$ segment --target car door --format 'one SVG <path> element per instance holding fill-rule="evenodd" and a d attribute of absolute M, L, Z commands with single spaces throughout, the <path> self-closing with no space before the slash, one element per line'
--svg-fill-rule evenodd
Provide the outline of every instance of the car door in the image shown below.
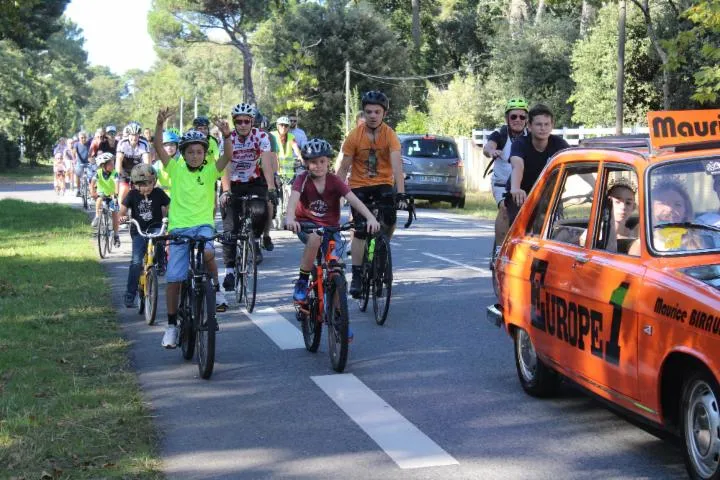
<path fill-rule="evenodd" d="M 540 298 L 535 303 L 540 306 L 542 317 L 542 329 L 547 347 L 544 352 L 561 369 L 572 374 L 580 373 L 587 352 L 593 352 L 599 348 L 591 329 L 598 328 L 598 320 L 592 313 L 583 292 L 595 282 L 579 278 L 580 270 L 588 258 L 586 249 L 580 245 L 580 239 L 585 237 L 590 222 L 597 179 L 599 163 L 566 164 L 557 192 L 549 219 L 544 246 L 545 254 L 542 259 L 538 258 L 534 261 L 533 270 L 536 278 L 541 271 L 542 284 L 539 288 Z"/>

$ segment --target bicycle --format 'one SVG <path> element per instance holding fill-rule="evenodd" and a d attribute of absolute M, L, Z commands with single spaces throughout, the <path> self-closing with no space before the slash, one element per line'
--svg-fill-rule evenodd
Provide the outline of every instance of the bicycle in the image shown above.
<path fill-rule="evenodd" d="M 80 196 L 85 210 L 89 210 L 90 198 L 90 194 L 89 179 L 87 173 L 90 164 L 86 164 L 83 168 L 80 183 Z"/>
<path fill-rule="evenodd" d="M 98 250 L 101 259 L 106 258 L 108 254 L 112 252 L 112 248 L 114 239 L 114 234 L 112 213 L 118 210 L 116 200 L 114 197 L 103 196 L 101 211 L 98 217 L 98 221 L 95 235 L 97 239 Z"/>
<path fill-rule="evenodd" d="M 232 196 L 232 201 L 239 201 L 241 205 L 241 209 L 242 215 L 238 229 L 237 238 L 238 243 L 236 253 L 236 258 L 234 271 L 235 281 L 234 289 L 237 303 L 244 302 L 248 313 L 252 313 L 256 302 L 257 284 L 257 250 L 257 246 L 254 237 L 251 215 L 248 208 L 248 201 L 255 199 L 265 200 L 262 196 L 255 195 Z"/>
<path fill-rule="evenodd" d="M 361 278 L 362 287 L 358 301 L 358 305 L 361 312 L 365 312 L 371 297 L 373 302 L 373 311 L 376 323 L 382 326 L 386 321 L 391 301 L 393 276 L 392 269 L 392 258 L 387 225 L 384 221 L 384 209 L 388 207 L 387 203 L 380 200 L 366 204 L 368 208 L 378 220 L 382 227 L 377 233 L 369 234 L 365 246 L 363 256 Z M 416 216 L 413 197 L 407 195 L 406 199 L 407 203 L 408 218 L 403 228 L 409 228 Z M 388 194 L 385 198 L 389 198 L 393 194 Z"/>
<path fill-rule="evenodd" d="M 215 289 L 208 274 L 205 270 L 204 256 L 205 244 L 224 237 L 223 233 L 208 237 L 197 238 L 192 236 L 172 234 L 155 237 L 156 241 L 168 240 L 174 243 L 188 243 L 190 249 L 188 277 L 181 283 L 180 300 L 178 314 L 181 350 L 184 359 L 191 360 L 197 347 L 197 360 L 200 377 L 204 379 L 209 379 L 213 372 L 215 355 L 217 323 L 215 314 L 216 308 L 216 302 Z"/>
<path fill-rule="evenodd" d="M 306 233 L 315 233 L 323 237 L 322 245 L 318 251 L 308 290 L 307 301 L 295 304 L 296 316 L 301 322 L 304 341 L 306 349 L 313 353 L 317 352 L 322 334 L 323 324 L 327 324 L 329 353 L 332 367 L 336 372 L 343 372 L 347 362 L 349 338 L 349 316 L 347 302 L 347 285 L 344 262 L 334 253 L 336 243 L 335 234 L 355 227 L 354 223 L 346 223 L 338 227 L 319 227 L 315 225 L 302 225 L 302 231 Z"/>
<path fill-rule="evenodd" d="M 275 209 L 275 213 L 273 221 L 275 229 L 279 230 L 283 230 L 283 220 L 292 190 L 292 184 L 297 175 L 305 170 L 301 163 L 296 161 L 296 162 L 293 168 L 294 173 L 292 177 L 285 174 L 276 174 L 276 188 L 278 200 L 278 204 Z"/>
<path fill-rule="evenodd" d="M 158 237 L 162 237 L 166 233 L 167 227 L 167 219 L 163 220 L 160 231 L 156 233 L 149 233 L 151 227 L 148 227 L 147 231 L 143 232 L 138 222 L 134 219 L 130 218 L 129 223 L 133 224 L 137 230 L 137 234 L 147 239 L 147 246 L 144 257 L 143 264 L 143 270 L 140 275 L 138 281 L 138 295 L 140 300 L 139 305 L 138 314 L 144 314 L 147 325 L 153 325 L 155 321 L 157 309 L 158 291 L 158 267 L 163 264 L 165 255 L 164 248 L 155 249 L 155 245 Z"/>

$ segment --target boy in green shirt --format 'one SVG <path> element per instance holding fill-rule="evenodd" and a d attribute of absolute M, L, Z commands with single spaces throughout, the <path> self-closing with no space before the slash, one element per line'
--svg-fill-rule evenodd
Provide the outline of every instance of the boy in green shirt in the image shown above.
<path fill-rule="evenodd" d="M 90 191 L 92 198 L 96 199 L 96 214 L 91 223 L 92 227 L 97 227 L 102 207 L 102 201 L 111 201 L 113 197 L 117 197 L 117 184 L 119 176 L 117 172 L 114 168 L 115 162 L 115 157 L 112 153 L 106 152 L 96 156 L 97 171 L 90 181 Z M 120 247 L 120 241 L 118 231 L 119 227 L 117 203 L 114 205 L 111 203 L 114 238 L 114 247 Z"/>
<path fill-rule="evenodd" d="M 179 142 L 180 157 L 173 160 L 164 149 L 162 143 L 163 124 L 172 114 L 168 108 L 158 110 L 154 143 L 157 154 L 172 183 L 172 206 L 169 210 L 169 233 L 187 235 L 197 238 L 211 237 L 214 233 L 215 186 L 230 158 L 232 147 L 230 140 L 230 128 L 226 121 L 220 120 L 217 124 L 225 140 L 224 153 L 216 162 L 207 158 L 208 138 L 199 131 L 192 130 L 183 135 Z M 167 272 L 167 294 L 168 327 L 163 337 L 162 346 L 166 348 L 176 348 L 179 334 L 177 319 L 178 302 L 181 283 L 187 278 L 189 261 L 189 244 L 171 244 Z M 212 241 L 205 244 L 204 258 L 207 270 L 213 279 L 217 305 L 223 305 L 227 308 L 223 294 L 219 291 L 217 266 Z"/>

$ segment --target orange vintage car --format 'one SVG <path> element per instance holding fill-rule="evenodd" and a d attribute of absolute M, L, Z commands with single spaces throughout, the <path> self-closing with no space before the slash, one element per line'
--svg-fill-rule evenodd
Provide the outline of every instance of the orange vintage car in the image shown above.
<path fill-rule="evenodd" d="M 595 139 L 587 146 L 561 151 L 548 163 L 511 228 L 494 264 L 498 303 L 488 308 L 488 320 L 505 329 L 513 339 L 517 371 L 522 388 L 532 396 L 552 395 L 561 377 L 570 379 L 591 392 L 681 437 L 688 471 L 692 478 L 720 478 L 720 224 L 720 110 L 689 112 L 654 112 L 649 115 L 650 142 L 638 146 L 637 139 Z"/>

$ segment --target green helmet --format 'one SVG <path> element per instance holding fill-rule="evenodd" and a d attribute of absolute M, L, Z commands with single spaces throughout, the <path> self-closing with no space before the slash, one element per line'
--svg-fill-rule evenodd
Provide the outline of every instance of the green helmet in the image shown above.
<path fill-rule="evenodd" d="M 166 129 L 166 132 L 170 132 L 173 133 L 179 137 L 181 136 L 180 133 L 179 129 L 173 127 Z"/>
<path fill-rule="evenodd" d="M 508 99 L 505 109 L 505 113 L 509 112 L 507 111 L 518 109 L 527 111 L 529 110 L 527 101 L 524 98 L 518 97 L 514 98 Z"/>

